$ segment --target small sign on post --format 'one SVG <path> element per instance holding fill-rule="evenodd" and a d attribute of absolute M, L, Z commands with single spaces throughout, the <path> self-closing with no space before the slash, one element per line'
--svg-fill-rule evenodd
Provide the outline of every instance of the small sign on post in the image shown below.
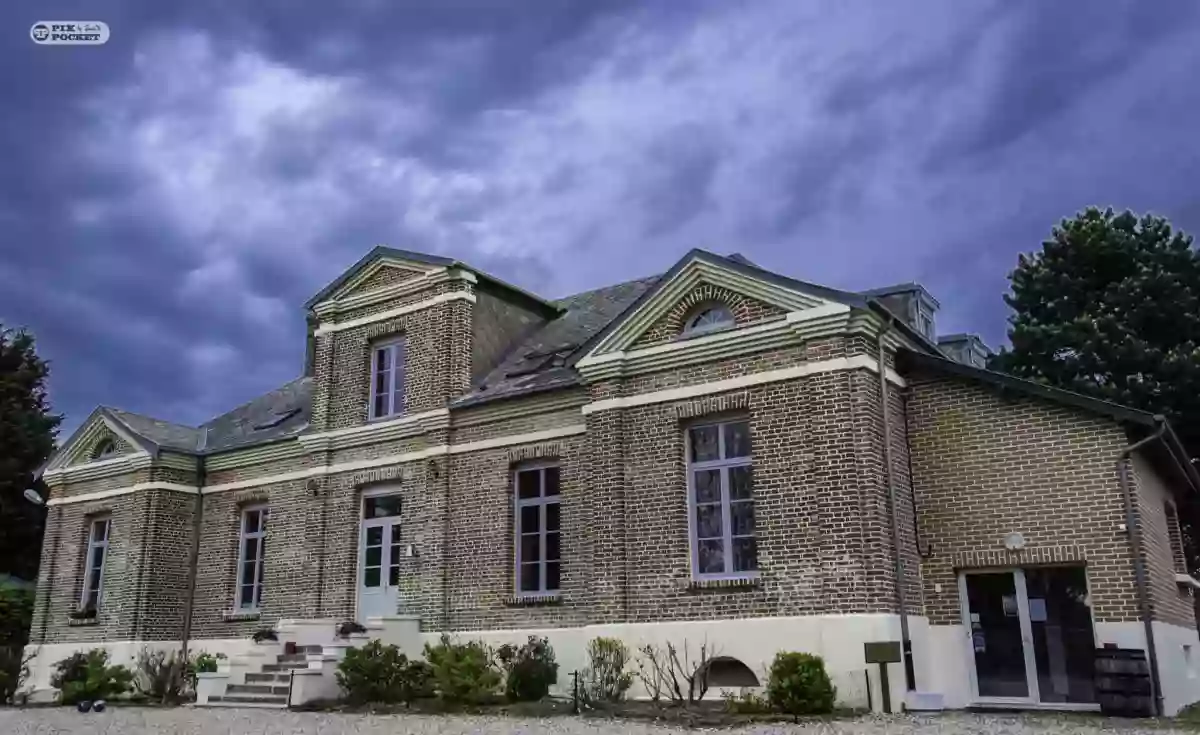
<path fill-rule="evenodd" d="M 884 641 L 882 642 L 864 642 L 864 657 L 867 664 L 878 664 L 880 672 L 880 681 L 883 709 L 885 713 L 892 714 L 890 694 L 890 687 L 887 668 L 888 664 L 903 662 L 902 653 L 900 641 Z"/>

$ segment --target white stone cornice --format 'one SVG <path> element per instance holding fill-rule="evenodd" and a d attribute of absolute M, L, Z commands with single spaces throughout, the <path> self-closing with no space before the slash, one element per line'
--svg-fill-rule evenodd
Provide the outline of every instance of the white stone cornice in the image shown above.
<path fill-rule="evenodd" d="M 390 420 L 370 423 L 358 426 L 318 433 L 299 435 L 298 440 L 308 452 L 332 450 L 388 441 L 414 436 L 430 431 L 447 428 L 450 422 L 450 413 L 448 409 L 438 409 L 430 411 L 413 414 Z"/>
<path fill-rule="evenodd" d="M 127 473 L 150 467 L 153 461 L 150 454 L 142 451 L 121 455 L 115 458 L 93 461 L 82 464 L 67 466 L 59 469 L 46 471 L 43 475 L 43 479 L 47 482 L 76 482 L 99 479 Z"/>
<path fill-rule="evenodd" d="M 860 354 L 859 356 L 802 363 L 791 367 L 748 374 L 728 379 L 596 401 L 583 406 L 582 411 L 585 415 L 595 412 L 682 400 L 776 382 L 799 379 L 816 374 L 861 369 L 878 372 L 877 358 Z M 907 385 L 903 378 L 889 368 L 886 372 L 888 381 L 899 386 Z"/>
<path fill-rule="evenodd" d="M 295 437 L 286 440 L 244 449 L 234 449 L 210 455 L 206 459 L 206 470 L 211 471 L 218 471 L 256 465 L 270 462 L 303 457 L 308 453 L 305 448 Z"/>
<path fill-rule="evenodd" d="M 161 490 L 191 494 L 195 494 L 199 491 L 198 487 L 164 482 L 147 482 L 106 490 L 61 497 L 52 497 L 46 501 L 46 506 L 54 506 L 90 502 L 122 496 L 145 490 Z"/>
<path fill-rule="evenodd" d="M 332 333 L 394 318 L 426 309 L 444 303 L 460 300 L 464 300 L 472 303 L 476 300 L 474 294 L 464 290 L 440 294 L 422 301 L 373 314 L 345 321 L 322 322 L 313 333 L 318 336 Z"/>

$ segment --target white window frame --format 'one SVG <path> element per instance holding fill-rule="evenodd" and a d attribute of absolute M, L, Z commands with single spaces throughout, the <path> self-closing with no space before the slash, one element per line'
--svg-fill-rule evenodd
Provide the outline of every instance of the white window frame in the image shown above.
<path fill-rule="evenodd" d="M 514 583 L 515 594 L 519 597 L 541 597 L 560 595 L 562 583 L 562 517 L 561 512 L 562 474 L 561 465 L 556 461 L 542 461 L 517 465 L 513 472 L 512 495 L 513 499 Z M 521 510 L 526 507 L 539 507 L 539 525 L 537 533 L 539 538 L 539 584 L 537 590 L 523 590 L 521 586 L 522 563 L 521 546 L 522 531 L 521 522 Z M 547 588 L 548 564 L 546 557 L 546 541 L 549 533 L 557 533 L 559 537 L 560 549 L 558 561 L 559 567 L 559 586 L 553 589 Z M 535 498 L 522 499 L 519 495 L 519 477 L 521 473 L 537 471 L 541 474 L 540 482 L 541 494 Z M 546 469 L 555 468 L 559 470 L 559 494 L 552 496 L 546 496 L 544 490 Z M 559 529 L 553 532 L 547 530 L 547 507 L 556 504 L 559 508 Z"/>
<path fill-rule="evenodd" d="M 269 507 L 265 505 L 244 506 L 239 516 L 239 523 L 237 565 L 235 575 L 235 589 L 234 610 L 240 612 L 254 612 L 259 610 L 265 591 L 265 541 L 267 533 L 267 523 L 270 517 Z M 245 549 L 247 540 L 255 540 L 257 548 L 255 557 L 251 600 L 243 600 L 243 571 L 246 561 Z M 254 532 L 247 532 L 247 521 L 250 513 L 260 513 L 258 530 Z"/>
<path fill-rule="evenodd" d="M 108 555 L 109 539 L 111 532 L 111 516 L 94 517 L 88 525 L 88 538 L 84 563 L 83 585 L 81 590 L 79 610 L 84 610 L 88 609 L 89 594 L 94 587 L 96 594 L 96 601 L 94 607 L 98 612 L 102 606 L 104 591 L 104 571 L 107 564 Z M 98 569 L 93 562 L 93 557 L 99 551 L 102 555 Z M 103 538 L 97 538 L 97 529 L 103 526 Z"/>
<path fill-rule="evenodd" d="M 373 344 L 370 351 L 370 362 L 369 373 L 370 379 L 368 413 L 369 420 L 380 420 L 392 418 L 402 415 L 405 410 L 404 402 L 405 398 L 407 357 L 406 340 L 402 337 Z M 377 378 L 379 374 L 378 355 L 382 352 L 387 352 L 389 364 L 386 399 L 386 409 L 382 412 L 376 411 L 377 387 Z M 399 405 L 397 406 L 397 393 L 399 393 Z"/>
<path fill-rule="evenodd" d="M 731 417 L 718 420 L 704 421 L 686 425 L 684 447 L 685 457 L 689 538 L 691 570 L 692 580 L 735 580 L 756 579 L 759 575 L 758 569 L 733 572 L 733 536 L 729 473 L 730 468 L 750 467 L 753 484 L 753 447 L 747 456 L 726 458 L 724 426 L 731 424 L 746 424 L 748 435 L 750 430 L 749 419 L 745 417 Z M 720 470 L 722 537 L 725 571 L 720 573 L 700 573 L 699 545 L 697 522 L 697 506 L 694 477 L 696 472 L 702 470 Z M 717 426 L 718 440 L 718 459 L 697 462 L 692 459 L 692 430 Z M 751 484 L 751 501 L 755 506 L 755 528 L 753 536 L 757 545 L 758 539 L 758 499 Z"/>
<path fill-rule="evenodd" d="M 732 310 L 726 305 L 719 303 L 705 303 L 690 313 L 685 322 L 683 335 L 700 335 L 715 331 L 723 330 L 735 326 L 735 321 Z M 705 325 L 696 326 L 696 320 L 711 311 L 722 311 L 729 318 Z"/>

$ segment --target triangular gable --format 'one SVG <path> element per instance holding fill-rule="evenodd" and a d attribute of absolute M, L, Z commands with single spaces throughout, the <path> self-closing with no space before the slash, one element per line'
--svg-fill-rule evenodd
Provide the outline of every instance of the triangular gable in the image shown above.
<path fill-rule="evenodd" d="M 50 471 L 93 461 L 92 453 L 99 442 L 106 437 L 113 437 L 118 447 L 118 456 L 137 454 L 150 455 L 158 448 L 154 444 L 133 432 L 101 406 L 95 410 L 61 447 L 44 467 L 44 471 Z"/>
<path fill-rule="evenodd" d="M 636 348 L 644 335 L 681 303 L 686 304 L 689 294 L 706 285 L 742 296 L 785 313 L 800 312 L 817 314 L 827 311 L 845 313 L 850 305 L 865 307 L 865 302 L 857 296 L 782 277 L 751 265 L 744 261 L 727 258 L 700 250 L 693 250 L 682 259 L 649 290 L 587 345 L 579 362 L 581 366 L 595 358 Z"/>
<path fill-rule="evenodd" d="M 306 308 L 314 308 L 317 304 L 342 298 L 351 294 L 379 288 L 413 278 L 454 265 L 456 261 L 452 259 L 378 246 L 353 265 L 306 303 Z"/>

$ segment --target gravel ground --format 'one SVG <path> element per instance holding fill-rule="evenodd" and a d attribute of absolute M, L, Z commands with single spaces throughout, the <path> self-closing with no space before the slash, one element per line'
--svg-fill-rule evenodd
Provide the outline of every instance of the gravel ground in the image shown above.
<path fill-rule="evenodd" d="M 439 735 L 663 735 L 674 732 L 699 732 L 626 721 L 587 720 L 571 717 L 526 720 L 503 717 L 359 715 L 300 713 L 257 709 L 130 708 L 83 715 L 67 708 L 0 709 L 0 734 L 11 735 L 290 735 L 390 734 Z M 719 732 L 746 733 L 881 735 L 1095 735 L 1102 733 L 1163 735 L 1178 731 L 1158 724 L 1150 727 L 1132 722 L 1073 717 L 953 714 L 930 717 L 879 717 L 793 725 L 763 725 Z"/>

